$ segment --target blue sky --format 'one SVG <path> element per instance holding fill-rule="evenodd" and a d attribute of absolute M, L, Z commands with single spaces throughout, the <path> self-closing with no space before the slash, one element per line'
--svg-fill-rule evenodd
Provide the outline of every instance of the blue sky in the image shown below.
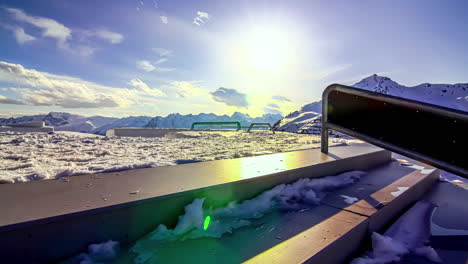
<path fill-rule="evenodd" d="M 32 1 L 2 0 L 0 6 L 0 115 L 4 116 L 62 111 L 90 115 L 122 116 L 135 115 L 164 115 L 177 112 L 184 114 L 206 112 L 229 115 L 236 110 L 256 116 L 266 113 L 287 113 L 303 104 L 320 99 L 321 92 L 327 85 L 335 82 L 352 84 L 369 75 L 376 73 L 387 76 L 403 85 L 414 85 L 425 82 L 438 83 L 468 82 L 468 2 L 427 0 L 397 1 L 376 0 L 350 1 L 317 0 L 249 1 L 194 0 L 188 1 L 173 0 L 79 1 L 55 0 Z"/>

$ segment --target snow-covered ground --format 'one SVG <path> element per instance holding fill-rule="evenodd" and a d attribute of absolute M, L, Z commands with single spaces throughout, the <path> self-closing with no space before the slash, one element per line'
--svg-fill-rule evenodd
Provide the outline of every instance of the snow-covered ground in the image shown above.
<path fill-rule="evenodd" d="M 19 182 L 46 179 L 51 179 L 84 174 L 173 165 L 194 161 L 204 161 L 235 158 L 320 147 L 320 136 L 278 132 L 274 135 L 269 131 L 258 131 L 251 133 L 231 131 L 189 131 L 177 133 L 158 138 L 107 137 L 91 134 L 72 132 L 56 132 L 52 134 L 8 132 L 0 133 L 0 182 Z M 343 139 L 330 139 L 330 145 L 347 144 L 352 141 Z"/>

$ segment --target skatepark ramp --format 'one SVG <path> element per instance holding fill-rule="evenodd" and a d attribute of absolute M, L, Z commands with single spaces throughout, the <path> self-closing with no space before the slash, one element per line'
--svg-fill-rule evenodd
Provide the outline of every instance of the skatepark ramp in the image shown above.
<path fill-rule="evenodd" d="M 377 230 L 387 224 L 407 206 L 419 198 L 438 177 L 438 171 L 428 167 L 429 173 L 424 174 L 415 169 L 403 167 L 391 159 L 390 152 L 365 144 L 360 145 L 331 147 L 328 156 L 315 149 L 228 160 L 222 160 L 101 174 L 77 176 L 64 179 L 0 185 L 0 206 L 2 213 L 0 220 L 0 246 L 3 250 L 2 259 L 12 263 L 46 263 L 62 261 L 86 251 L 88 245 L 112 240 L 120 243 L 123 252 L 117 263 L 132 263 L 135 256 L 130 249 L 134 244 L 162 224 L 171 228 L 175 226 L 180 215 L 184 214 L 184 208 L 196 199 L 204 199 L 204 208 L 220 208 L 231 202 L 248 200 L 280 184 L 288 184 L 303 178 L 318 178 L 353 170 L 360 170 L 367 173 L 359 183 L 326 196 L 319 205 L 312 206 L 306 210 L 286 212 L 274 211 L 252 221 L 250 225 L 218 238 L 211 237 L 174 244 L 162 251 L 158 258 L 171 263 L 187 263 L 186 256 L 196 256 L 198 263 L 265 263 L 272 259 L 284 260 L 287 256 L 291 263 L 301 263 L 307 260 L 320 261 L 315 263 L 338 263 L 350 257 L 359 247 L 359 242 L 364 240 L 369 229 Z M 344 202 L 340 195 L 359 197 L 355 206 Z M 401 186 L 407 186 L 409 191 L 397 197 L 390 195 Z M 180 249 L 192 254 L 178 254 L 170 250 Z"/>

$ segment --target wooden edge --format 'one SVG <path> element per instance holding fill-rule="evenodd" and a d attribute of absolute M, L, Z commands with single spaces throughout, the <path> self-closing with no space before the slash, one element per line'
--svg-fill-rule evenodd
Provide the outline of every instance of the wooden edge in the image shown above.
<path fill-rule="evenodd" d="M 327 219 L 321 223 L 270 249 L 244 262 L 248 264 L 273 263 L 318 263 L 323 264 L 342 263 L 349 259 L 369 238 L 369 234 L 373 231 L 380 231 L 391 222 L 411 204 L 421 198 L 425 193 L 439 177 L 439 170 L 435 169 L 429 173 L 425 174 L 418 170 L 414 171 L 379 190 L 370 196 L 374 202 L 370 203 L 364 199 L 345 208 L 337 214 Z M 402 191 L 401 187 L 409 189 Z"/>

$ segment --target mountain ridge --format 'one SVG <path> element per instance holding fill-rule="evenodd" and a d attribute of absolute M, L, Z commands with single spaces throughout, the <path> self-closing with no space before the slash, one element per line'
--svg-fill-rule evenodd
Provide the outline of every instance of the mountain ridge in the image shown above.
<path fill-rule="evenodd" d="M 170 114 L 165 117 L 159 116 L 154 117 L 144 116 L 132 116 L 121 118 L 94 116 L 87 117 L 82 115 L 72 114 L 64 112 L 51 112 L 47 114 L 27 116 L 12 118 L 0 118 L 0 125 L 6 125 L 14 123 L 18 123 L 32 121 L 44 121 L 47 126 L 52 126 L 57 131 L 69 131 L 104 135 L 108 129 L 123 127 L 137 127 L 172 128 L 190 128 L 193 122 L 214 122 L 239 121 L 243 126 L 247 126 L 254 122 L 259 122 L 273 124 L 284 117 L 281 115 L 267 113 L 260 117 L 253 118 L 250 115 L 238 112 L 234 112 L 231 116 L 227 115 L 217 115 L 213 113 L 188 114 L 184 115 L 177 113 Z"/>

